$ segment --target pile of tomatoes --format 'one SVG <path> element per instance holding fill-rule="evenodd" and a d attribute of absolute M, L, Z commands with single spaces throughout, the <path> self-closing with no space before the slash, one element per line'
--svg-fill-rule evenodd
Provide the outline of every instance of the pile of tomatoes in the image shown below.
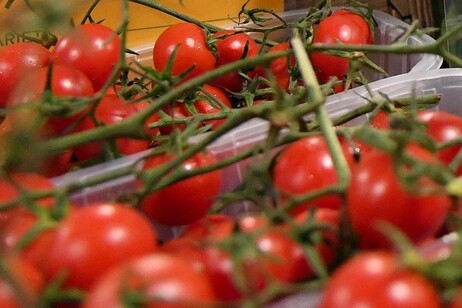
<path fill-rule="evenodd" d="M 303 94 L 299 70 L 290 42 L 267 42 L 240 29 L 210 29 L 186 21 L 167 28 L 154 42 L 152 67 L 127 63 L 119 34 L 97 22 L 76 26 L 61 36 L 51 50 L 31 41 L 0 48 L 0 105 L 5 112 L 0 126 L 1 170 L 0 185 L 0 307 L 69 306 L 95 307 L 110 306 L 189 307 L 263 305 L 299 291 L 323 289 L 321 307 L 383 306 L 436 307 L 445 304 L 460 305 L 461 297 L 458 287 L 462 278 L 456 269 L 449 280 L 440 274 L 449 266 L 457 264 L 458 248 L 450 249 L 446 256 L 423 254 L 421 248 L 447 233 L 458 231 L 459 196 L 450 188 L 462 171 L 458 163 L 462 118 L 440 111 L 411 111 L 388 106 L 373 114 L 370 122 L 358 127 L 338 127 L 335 141 L 316 131 L 306 133 L 258 161 L 264 168 L 251 168 L 254 180 L 228 194 L 222 194 L 225 164 L 206 149 L 194 152 L 185 140 L 198 133 L 219 131 L 241 108 L 272 119 L 282 111 L 258 106 Z M 115 200 L 96 201 L 81 207 L 69 197 L 75 187 L 55 187 L 51 178 L 78 168 L 151 149 L 140 168 L 130 170 L 137 188 Z M 373 30 L 363 15 L 341 9 L 316 22 L 309 43 L 360 45 L 373 43 Z M 326 86 L 344 85 L 358 67 L 350 65 L 353 55 L 317 51 L 309 54 L 318 81 Z M 237 200 L 255 203 L 260 211 L 230 216 L 215 210 L 215 205 Z M 172 240 L 160 237 L 157 225 L 175 229 L 176 235 Z M 332 143 L 339 145 L 340 153 L 332 152 Z M 340 171 L 338 161 L 345 163 Z"/>

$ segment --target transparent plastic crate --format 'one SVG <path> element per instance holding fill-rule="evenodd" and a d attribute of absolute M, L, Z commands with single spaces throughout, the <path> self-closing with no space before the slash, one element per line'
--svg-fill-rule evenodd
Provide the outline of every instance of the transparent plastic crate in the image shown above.
<path fill-rule="evenodd" d="M 431 70 L 440 68 L 443 62 L 442 58 L 438 56 L 429 54 L 393 55 L 395 54 L 369 54 L 370 59 L 381 67 L 387 72 L 388 76 L 393 76 L 405 73 Z M 377 10 L 373 10 L 373 16 L 377 24 L 374 35 L 376 44 L 390 44 L 402 35 L 410 26 L 410 25 L 384 12 Z M 153 44 L 143 45 L 132 49 L 132 50 L 139 54 L 129 56 L 128 60 L 137 62 L 143 65 L 152 66 L 152 58 Z M 302 9 L 300 10 L 295 10 L 279 13 L 279 16 L 287 22 L 295 22 L 300 18 L 307 14 L 307 10 Z M 406 43 L 409 45 L 421 45 L 435 42 L 431 36 L 425 34 L 420 36 L 413 36 L 409 37 Z M 270 39 L 276 41 L 284 41 L 290 38 L 292 34 L 291 30 L 280 30 L 273 33 Z M 366 77 L 371 81 L 375 81 L 384 78 L 382 74 L 371 71 L 366 71 Z M 270 26 L 277 21 L 267 23 Z"/>

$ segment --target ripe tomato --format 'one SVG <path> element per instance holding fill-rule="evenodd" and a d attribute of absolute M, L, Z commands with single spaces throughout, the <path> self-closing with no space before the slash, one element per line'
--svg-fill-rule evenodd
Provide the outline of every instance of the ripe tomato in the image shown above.
<path fill-rule="evenodd" d="M 52 69 L 51 86 L 52 94 L 57 97 L 66 97 L 70 98 L 89 97 L 94 94 L 93 87 L 87 76 L 78 70 L 68 65 L 55 65 L 37 69 L 32 71 L 20 81 L 12 93 L 7 106 L 14 106 L 31 103 L 40 98 L 43 94 L 46 88 L 47 78 L 49 70 Z M 55 136 L 67 133 L 74 128 L 73 123 L 83 116 L 84 111 L 75 110 L 69 115 L 58 115 L 54 116 L 45 114 L 48 118 L 44 128 L 46 135 Z M 13 127 L 17 126 L 17 123 L 22 119 L 15 119 L 14 110 L 6 115 L 11 118 Z M 63 106 L 64 110 L 70 108 Z M 22 117 L 21 113 L 18 117 Z"/>
<path fill-rule="evenodd" d="M 165 69 L 170 59 L 174 55 L 172 71 L 172 75 L 179 75 L 191 69 L 192 69 L 185 78 L 185 80 L 193 78 L 210 70 L 214 69 L 216 62 L 216 58 L 208 46 L 205 32 L 201 27 L 192 23 L 184 22 L 170 26 L 161 33 L 154 44 L 153 53 L 153 63 L 155 68 L 161 71 Z"/>
<path fill-rule="evenodd" d="M 209 280 L 205 275 L 196 271 L 191 265 L 189 261 L 176 255 L 158 252 L 135 259 L 123 265 L 115 267 L 98 280 L 89 293 L 83 305 L 84 308 L 94 308 L 103 306 L 116 307 L 140 305 L 140 298 L 144 307 L 177 307 L 181 308 L 194 307 L 207 307 L 215 302 L 216 298 Z M 137 294 L 136 298 L 131 297 L 134 302 L 130 301 L 129 294 Z"/>
<path fill-rule="evenodd" d="M 0 88 L 0 107 L 5 107 L 9 99 L 11 93 L 16 85 L 23 77 L 27 75 L 30 70 L 48 66 L 51 54 L 50 51 L 40 44 L 33 42 L 20 42 L 2 47 L 0 50 L 0 84 L 2 85 Z"/>
<path fill-rule="evenodd" d="M 190 108 L 192 108 L 199 114 L 213 114 L 225 110 L 225 108 L 232 109 L 232 102 L 223 90 L 215 86 L 208 84 L 204 84 L 201 90 L 197 92 L 195 98 L 190 102 L 177 102 L 164 108 L 164 111 L 173 118 L 184 118 L 194 116 L 188 109 L 187 104 L 191 104 Z M 173 129 L 184 130 L 186 126 L 183 124 L 173 124 L 160 127 L 161 134 L 167 135 L 171 133 Z M 222 119 L 204 120 L 201 125 L 210 125 L 212 130 L 218 129 L 227 118 Z"/>
<path fill-rule="evenodd" d="M 96 107 L 94 115 L 96 120 L 103 125 L 110 125 L 124 120 L 134 115 L 139 111 L 138 107 L 123 100 L 114 94 L 106 94 L 101 100 Z M 124 137 L 116 139 L 117 150 L 123 155 L 128 155 L 140 152 L 149 148 L 149 141 L 147 140 Z M 77 159 L 81 161 L 96 157 L 102 153 L 102 144 L 99 142 L 91 142 L 93 143 L 77 146 L 74 150 L 74 154 Z M 86 117 L 77 128 L 77 132 L 94 129 L 95 125 L 94 121 L 89 117 Z"/>
<path fill-rule="evenodd" d="M 273 171 L 273 179 L 275 187 L 281 192 L 281 202 L 286 201 L 292 195 L 298 195 L 307 193 L 336 184 L 338 180 L 336 171 L 331 156 L 330 152 L 324 139 L 321 135 L 315 135 L 300 139 L 292 143 L 282 150 L 276 159 Z M 326 195 L 296 206 L 295 212 L 304 210 L 308 207 L 314 207 L 338 208 L 341 203 L 340 197 L 336 195 Z M 351 150 L 346 143 L 342 143 L 344 154 L 350 166 L 354 164 L 353 156 L 350 153 Z"/>
<path fill-rule="evenodd" d="M 207 212 L 213 204 L 221 189 L 223 178 L 223 174 L 221 169 L 201 174 L 182 180 L 153 193 L 150 193 L 143 198 L 140 203 L 141 209 L 148 217 L 161 224 L 173 226 L 189 224 L 205 216 Z M 206 152 L 198 152 L 192 157 L 183 162 L 180 168 L 184 171 L 197 169 L 217 162 L 217 158 L 213 154 Z M 172 159 L 175 154 L 162 154 L 147 158 L 143 167 L 146 170 L 156 167 Z"/>
<path fill-rule="evenodd" d="M 212 214 L 204 216 L 204 217 L 185 226 L 179 236 L 181 238 L 186 238 L 198 240 L 202 240 L 213 241 L 218 242 L 227 238 L 231 235 L 235 227 L 236 222 L 235 219 L 230 216 L 221 214 Z"/>
<path fill-rule="evenodd" d="M 418 243 L 436 234 L 445 221 L 451 205 L 451 200 L 446 194 L 427 192 L 433 189 L 438 189 L 438 185 L 427 177 L 422 177 L 417 180 L 416 185 L 413 189 L 406 189 L 398 177 L 395 164 L 391 156 L 377 150 L 372 150 L 352 169 L 352 178 L 347 193 L 347 207 L 351 222 L 359 237 L 361 246 L 365 248 L 391 248 L 392 244 L 378 227 L 378 222 L 386 222 L 396 227 L 414 242 Z M 435 156 L 415 145 L 410 145 L 406 151 L 416 159 L 424 162 L 435 163 L 439 162 Z"/>
<path fill-rule="evenodd" d="M 427 132 L 434 140 L 438 144 L 460 138 L 462 134 L 462 118 L 454 114 L 443 111 L 439 111 L 423 110 L 418 113 L 418 119 L 424 123 L 427 128 Z M 438 152 L 439 159 L 446 164 L 450 164 L 462 147 L 459 145 L 454 145 L 443 149 Z M 456 175 L 462 175 L 462 165 L 456 169 Z"/>
<path fill-rule="evenodd" d="M 43 277 L 39 271 L 32 265 L 23 259 L 14 255 L 9 255 L 1 257 L 2 269 L 6 270 L 9 276 L 7 279 L 0 275 L 0 307 L 34 307 L 39 306 L 40 297 L 44 289 L 45 285 Z"/>
<path fill-rule="evenodd" d="M 53 243 L 47 256 L 46 276 L 48 280 L 56 278 L 60 274 L 67 273 L 64 285 L 66 287 L 73 287 L 88 290 L 93 283 L 110 268 L 134 258 L 154 252 L 157 248 L 157 235 L 149 221 L 138 211 L 124 204 L 114 203 L 102 203 L 90 204 L 86 207 L 76 209 L 60 222 L 55 231 L 52 238 Z"/>
<path fill-rule="evenodd" d="M 154 137 L 158 135 L 160 130 L 156 127 L 149 126 L 159 121 L 160 117 L 158 113 L 154 113 L 150 115 L 149 115 L 146 120 L 144 124 L 145 132 L 150 136 Z M 141 111 L 149 107 L 149 103 L 146 101 L 142 101 L 140 102 L 134 104 L 138 111 Z"/>
<path fill-rule="evenodd" d="M 20 256 L 33 265 L 42 272 L 47 261 L 45 257 L 52 243 L 52 237 L 53 231 L 50 229 L 42 231 L 27 243 L 27 245 L 19 249 L 17 245 L 22 241 L 24 236 L 37 224 L 38 220 L 34 214 L 25 212 L 13 216 L 4 223 L 0 225 L 0 251 L 3 253 L 15 253 Z"/>
<path fill-rule="evenodd" d="M 322 296 L 320 308 L 366 307 L 423 307 L 421 308 L 441 307 L 438 294 L 432 283 L 419 274 L 407 269 L 401 265 L 396 256 L 390 252 L 376 251 L 372 252 L 362 252 L 350 259 L 334 272 L 327 284 Z"/>
<path fill-rule="evenodd" d="M 91 23 L 77 26 L 62 36 L 58 41 L 51 54 L 51 62 L 69 65 L 78 69 L 88 76 L 92 83 L 95 91 L 100 90 L 108 81 L 115 67 L 119 63 L 122 45 L 121 40 L 117 33 L 112 29 L 104 25 L 95 23 Z"/>
<path fill-rule="evenodd" d="M 245 58 L 249 58 L 258 55 L 259 51 L 259 46 L 251 36 L 246 33 L 232 30 L 223 30 L 214 34 L 213 38 L 217 39 L 216 45 L 218 56 L 216 66 L 217 67 L 237 61 Z M 235 92 L 242 90 L 244 79 L 238 72 L 230 72 L 219 77 L 213 80 L 212 84 L 226 89 L 230 91 Z"/>
<path fill-rule="evenodd" d="M 291 70 L 295 67 L 296 63 L 295 56 L 292 55 L 287 57 L 282 57 L 272 60 L 270 63 L 269 69 L 272 75 L 275 79 L 276 83 L 280 88 L 285 90 L 289 89 L 291 78 Z M 281 42 L 269 48 L 266 52 L 269 53 L 290 50 L 291 46 L 289 42 Z M 261 67 L 257 67 L 255 70 L 256 75 L 260 76 L 267 77 L 265 70 Z"/>
<path fill-rule="evenodd" d="M 373 40 L 370 29 L 367 22 L 360 16 L 352 12 L 345 10 L 340 10 L 335 12 L 330 16 L 322 20 L 314 31 L 313 44 L 319 43 L 328 44 L 336 44 L 341 43 L 345 44 L 358 45 L 371 44 Z M 314 52 L 310 54 L 310 59 L 320 82 L 325 83 L 332 77 L 336 77 L 340 80 L 344 80 L 349 68 L 349 59 L 331 55 L 325 52 Z"/>
<path fill-rule="evenodd" d="M 53 189 L 54 186 L 51 180 L 37 173 L 31 173 L 17 172 L 9 175 L 10 178 L 4 176 L 0 177 L 0 202 L 7 202 L 15 200 L 21 196 L 21 192 L 29 192 L 36 193 Z M 20 204 L 18 206 L 7 210 L 0 208 L 0 224 L 3 224 L 12 217 L 23 213 L 27 211 L 26 208 L 28 204 Z M 48 208 L 54 204 L 54 198 L 50 197 L 35 200 L 39 205 Z"/>

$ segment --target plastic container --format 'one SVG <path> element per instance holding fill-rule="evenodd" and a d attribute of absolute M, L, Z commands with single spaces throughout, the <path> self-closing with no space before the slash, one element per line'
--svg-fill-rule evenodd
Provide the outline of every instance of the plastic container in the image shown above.
<path fill-rule="evenodd" d="M 389 76 L 393 76 L 405 73 L 431 70 L 440 68 L 443 62 L 442 58 L 438 56 L 429 54 L 394 55 L 392 54 L 370 54 L 369 58 L 385 70 Z M 375 44 L 390 44 L 402 35 L 410 25 L 382 11 L 374 10 L 372 15 L 377 23 L 375 31 Z M 129 61 L 135 61 L 143 65 L 152 66 L 152 57 L 153 43 L 133 48 L 138 55 L 129 56 Z M 306 9 L 283 12 L 278 15 L 287 22 L 295 22 L 308 13 Z M 412 36 L 405 42 L 409 45 L 422 45 L 434 42 L 433 38 L 426 34 L 421 36 Z M 291 37 L 292 33 L 290 30 L 281 30 L 273 33 L 270 39 L 277 41 L 284 41 Z M 367 71 L 365 76 L 371 81 L 375 81 L 385 77 L 377 72 Z M 269 22 L 267 26 L 271 26 L 273 22 Z M 229 28 L 234 27 L 230 24 Z"/>
<path fill-rule="evenodd" d="M 462 2 L 459 0 L 444 0 L 444 8 L 443 6 L 444 13 L 443 30 L 447 32 L 452 30 L 457 27 L 459 27 L 462 21 Z M 448 50 L 453 53 L 461 57 L 462 55 L 462 39 L 459 34 L 458 36 L 448 40 Z"/>

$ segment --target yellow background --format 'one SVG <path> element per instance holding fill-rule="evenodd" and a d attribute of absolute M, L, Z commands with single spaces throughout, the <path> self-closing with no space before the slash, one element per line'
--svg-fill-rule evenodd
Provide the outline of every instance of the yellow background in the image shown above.
<path fill-rule="evenodd" d="M 127 36 L 127 47 L 132 48 L 153 43 L 158 34 L 167 26 L 179 22 L 176 18 L 148 7 L 129 2 L 129 22 Z M 176 11 L 203 21 L 208 21 L 216 25 L 225 25 L 231 23 L 230 18 L 235 18 L 246 0 L 183 0 L 182 6 L 179 0 L 152 0 Z M 4 8 L 5 1 L 0 1 L 0 47 L 24 40 L 16 33 L 24 33 L 32 37 L 40 36 L 40 27 L 34 19 L 34 14 L 24 4 L 24 0 L 16 0 L 9 9 Z M 37 6 L 44 3 L 54 8 L 59 16 L 54 16 L 60 18 L 63 24 L 58 31 L 65 32 L 71 14 L 76 24 L 80 23 L 93 0 L 30 0 L 31 6 Z M 102 0 L 92 12 L 92 18 L 96 21 L 104 20 L 103 23 L 115 29 L 120 26 L 122 19 L 122 0 Z M 284 0 L 250 0 L 246 8 L 249 9 L 259 7 L 273 10 L 279 12 L 284 11 Z"/>

